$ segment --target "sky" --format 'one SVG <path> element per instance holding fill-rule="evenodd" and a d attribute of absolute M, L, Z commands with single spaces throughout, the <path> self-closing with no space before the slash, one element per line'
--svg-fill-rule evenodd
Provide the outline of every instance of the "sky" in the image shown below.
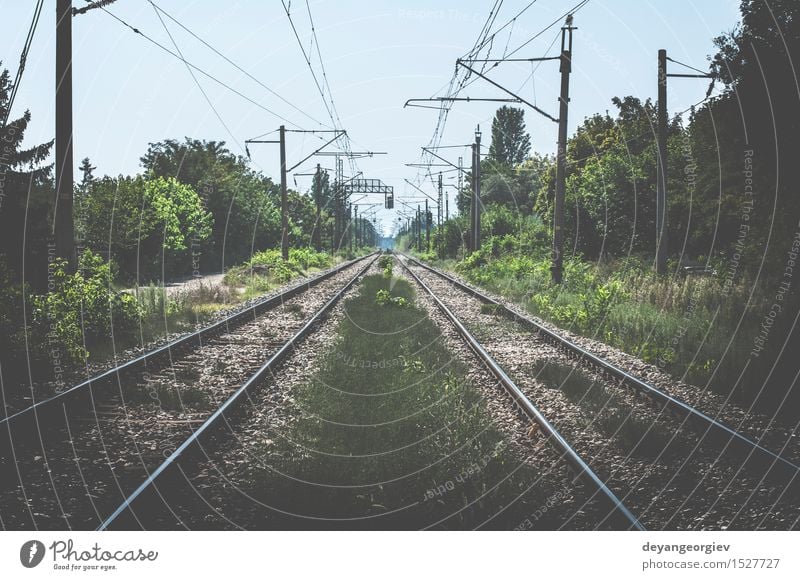
<path fill-rule="evenodd" d="M 388 153 L 355 161 L 363 176 L 394 186 L 396 198 L 416 206 L 422 196 L 404 180 L 413 180 L 435 198 L 433 185 L 417 169 L 405 165 L 419 161 L 422 146 L 429 144 L 437 121 L 437 110 L 403 107 L 406 99 L 442 96 L 454 72 L 456 59 L 468 52 L 476 42 L 496 0 L 386 1 L 286 0 L 297 34 L 297 38 L 280 0 L 154 0 L 173 20 L 155 10 L 150 0 L 118 0 L 107 10 L 223 83 L 227 88 L 195 69 L 195 80 L 185 64 L 99 9 L 73 18 L 74 155 L 76 168 L 82 158 L 89 157 L 100 175 L 132 174 L 141 170 L 139 159 L 151 142 L 186 137 L 222 141 L 235 153 L 244 154 L 244 141 L 286 125 L 290 129 L 326 129 L 335 124 L 347 130 L 352 150 Z M 569 133 L 592 113 L 614 112 L 612 97 L 629 95 L 655 99 L 657 50 L 664 47 L 672 58 L 705 70 L 708 56 L 714 53 L 713 37 L 732 30 L 739 20 L 738 0 L 591 0 L 574 16 L 573 67 L 570 83 Z M 55 0 L 46 0 L 11 118 L 28 108 L 33 116 L 26 138 L 27 145 L 48 141 L 54 134 Z M 532 75 L 531 62 L 505 62 L 487 75 L 554 117 L 558 117 L 559 63 L 543 61 Z M 578 0 L 539 0 L 493 38 L 490 57 L 497 58 L 513 51 L 569 10 Z M 492 117 L 499 103 L 455 102 L 444 129 L 440 145 L 462 145 L 472 142 L 478 124 L 488 145 Z M 6 33 L 0 37 L 0 61 L 14 76 L 33 12 L 34 0 L 0 0 Z M 526 106 L 522 106 L 534 152 L 554 153 L 558 126 Z M 699 79 L 669 79 L 669 111 L 674 114 L 703 99 L 708 84 Z M 290 167 L 323 144 L 325 135 L 287 133 L 287 158 Z M 527 58 L 558 54 L 559 23 L 522 48 L 514 57 Z M 275 145 L 251 145 L 253 167 L 279 180 L 279 156 Z M 531 0 L 502 1 L 492 31 L 511 21 Z M 504 98 L 502 91 L 479 78 L 458 96 Z M 376 217 L 387 234 L 399 216 L 398 212 L 378 209 Z M 315 157 L 294 171 L 309 174 L 317 162 L 333 171 L 333 157 Z M 306 193 L 312 182 L 308 176 L 289 176 L 289 186 Z M 181 24 L 248 73 L 240 71 L 174 22 Z M 441 151 L 453 163 L 460 153 L 468 161 L 470 150 L 454 148 Z M 360 202 L 382 204 L 382 195 L 371 195 Z M 318 91 L 312 69 L 324 91 Z M 444 183 L 456 182 L 451 172 Z"/>

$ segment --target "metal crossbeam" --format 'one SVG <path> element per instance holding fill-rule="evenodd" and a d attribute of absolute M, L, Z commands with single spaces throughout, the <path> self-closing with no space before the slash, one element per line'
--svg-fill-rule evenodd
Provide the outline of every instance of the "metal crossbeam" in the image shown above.
<path fill-rule="evenodd" d="M 343 190 L 346 194 L 361 193 L 369 194 L 372 193 L 384 194 L 389 193 L 393 193 L 393 186 L 388 186 L 378 179 L 355 179 L 350 182 L 343 185 Z"/>

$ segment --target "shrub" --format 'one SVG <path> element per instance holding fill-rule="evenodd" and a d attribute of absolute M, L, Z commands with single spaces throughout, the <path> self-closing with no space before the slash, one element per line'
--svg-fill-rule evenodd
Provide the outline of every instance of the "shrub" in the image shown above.
<path fill-rule="evenodd" d="M 69 358 L 75 361 L 84 361 L 89 354 L 87 348 L 109 338 L 114 332 L 127 337 L 135 330 L 139 321 L 141 310 L 135 297 L 130 294 L 113 290 L 111 265 L 87 249 L 79 258 L 78 271 L 68 275 L 65 260 L 55 259 L 50 263 L 48 271 L 48 290 L 46 294 L 32 296 L 32 312 L 35 337 L 34 343 L 46 349 L 54 338 L 62 345 Z"/>

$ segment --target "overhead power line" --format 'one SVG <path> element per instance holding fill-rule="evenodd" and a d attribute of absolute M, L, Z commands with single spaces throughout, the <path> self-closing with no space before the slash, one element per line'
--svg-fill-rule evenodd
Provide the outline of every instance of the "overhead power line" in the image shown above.
<path fill-rule="evenodd" d="M 4 116 L 2 120 L 2 127 L 6 126 L 25 69 L 28 54 L 39 20 L 43 6 L 44 0 L 38 0 L 36 5 L 30 26 L 21 52 L 19 65 L 8 100 Z"/>
<path fill-rule="evenodd" d="M 186 26 L 176 18 L 167 12 L 152 0 L 148 0 L 153 7 L 159 12 L 171 20 L 190 35 L 227 62 L 237 70 L 255 82 L 271 94 L 276 97 L 289 106 L 302 114 L 314 123 L 325 127 L 326 125 L 313 117 L 277 92 L 245 69 Z"/>
<path fill-rule="evenodd" d="M 157 41 L 115 14 L 101 6 L 97 6 L 103 11 L 121 24 L 159 48 L 163 51 L 172 56 L 206 77 L 257 107 L 295 127 L 300 128 L 300 126 L 285 117 L 274 111 L 214 76 Z"/>

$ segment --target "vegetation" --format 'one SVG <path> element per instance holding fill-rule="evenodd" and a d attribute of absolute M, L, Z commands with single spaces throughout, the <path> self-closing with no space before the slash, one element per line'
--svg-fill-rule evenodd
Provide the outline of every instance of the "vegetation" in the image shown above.
<path fill-rule="evenodd" d="M 440 528 L 468 528 L 484 522 L 512 500 L 518 508 L 491 521 L 490 527 L 512 527 L 519 523 L 519 513 L 534 512 L 551 493 L 532 467 L 520 464 L 501 433 L 494 427 L 461 363 L 442 345 L 438 328 L 415 303 L 414 291 L 405 279 L 386 280 L 381 274 L 365 277 L 358 295 L 345 303 L 347 314 L 337 328 L 337 341 L 324 355 L 314 378 L 296 388 L 290 396 L 299 408 L 313 410 L 321 415 L 303 413 L 286 427 L 269 424 L 252 462 L 242 466 L 235 479 L 247 494 L 289 514 L 314 515 L 313 521 L 288 518 L 252 524 L 259 527 L 324 526 L 320 518 L 356 518 L 334 521 L 335 526 L 399 529 L 433 525 Z M 374 295 L 390 292 L 407 303 L 405 308 L 389 308 L 375 305 Z M 553 525 L 548 515 L 535 524 L 545 529 Z M 541 482 L 529 492 L 530 481 Z"/>
<path fill-rule="evenodd" d="M 168 333 L 186 331 L 207 320 L 219 309 L 259 294 L 302 274 L 329 266 L 346 253 L 335 247 L 327 254 L 321 247 L 339 246 L 328 227 L 332 220 L 331 190 L 325 173 L 315 178 L 311 197 L 289 191 L 289 240 L 292 248 L 288 261 L 280 260 L 280 190 L 270 179 L 250 168 L 247 160 L 231 153 L 222 142 L 188 139 L 152 143 L 141 159 L 143 171 L 136 175 L 100 176 L 88 157 L 79 166 L 81 178 L 74 190 L 74 224 L 78 251 L 77 270 L 72 272 L 64 261 L 56 259 L 52 235 L 54 187 L 51 166 L 44 163 L 52 151 L 52 142 L 25 148 L 22 143 L 32 115 L 27 111 L 0 128 L 3 150 L 0 159 L 0 323 L 0 353 L 6 401 L 17 403 L 32 383 L 37 396 L 65 386 L 71 372 Z M 164 289 L 160 283 L 226 271 L 225 284 L 195 283 L 185 289 Z M 0 118 L 5 118 L 13 85 L 7 70 L 0 73 Z M 358 226 L 368 240 L 374 236 L 374 225 L 365 220 Z"/>
<path fill-rule="evenodd" d="M 585 118 L 567 145 L 565 277 L 561 287 L 550 282 L 550 251 L 555 175 L 554 158 L 534 155 L 523 159 L 515 153 L 529 150 L 521 111 L 499 108 L 492 126 L 491 155 L 482 162 L 482 247 L 468 256 L 469 195 L 459 195 L 461 215 L 445 223 L 433 236 L 438 242 L 431 252 L 416 251 L 423 257 L 454 268 L 472 281 L 522 301 L 533 313 L 562 327 L 612 344 L 700 385 L 706 385 L 767 410 L 792 407 L 783 400 L 797 370 L 797 363 L 780 356 L 781 350 L 800 347 L 791 314 L 800 308 L 800 297 L 791 272 L 800 244 L 800 206 L 794 203 L 800 168 L 793 158 L 800 149 L 800 110 L 788 94 L 768 94 L 761 75 L 790 75 L 791 55 L 800 47 L 800 5 L 784 0 L 767 6 L 756 0 L 742 1 L 742 25 L 715 40 L 718 50 L 709 65 L 722 91 L 668 122 L 667 163 L 669 276 L 652 274 L 655 243 L 656 105 L 632 96 L 613 98 L 616 114 L 598 114 Z M 400 235 L 399 247 L 416 247 L 411 231 Z"/>

